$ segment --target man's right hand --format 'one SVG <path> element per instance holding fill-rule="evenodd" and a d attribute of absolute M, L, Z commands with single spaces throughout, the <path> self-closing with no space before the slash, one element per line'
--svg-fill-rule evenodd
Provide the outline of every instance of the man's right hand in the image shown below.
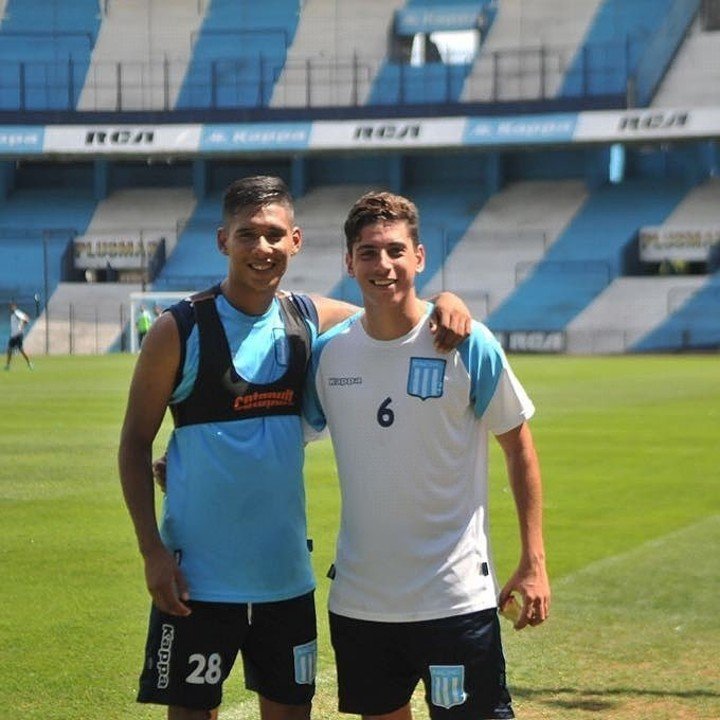
<path fill-rule="evenodd" d="M 190 609 L 185 603 L 189 600 L 188 586 L 183 574 L 173 556 L 163 545 L 144 557 L 146 582 L 154 604 L 160 610 L 168 614 L 179 616 L 186 616 L 192 613 Z"/>
<path fill-rule="evenodd" d="M 166 492 L 167 480 L 167 456 L 163 455 L 153 461 L 152 466 L 153 476 L 156 483 L 164 493 Z"/>

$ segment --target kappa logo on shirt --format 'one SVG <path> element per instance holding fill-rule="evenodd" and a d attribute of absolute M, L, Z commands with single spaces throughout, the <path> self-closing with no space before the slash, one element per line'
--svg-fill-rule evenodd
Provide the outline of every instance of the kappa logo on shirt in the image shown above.
<path fill-rule="evenodd" d="M 361 385 L 363 381 L 362 376 L 355 376 L 353 377 L 330 377 L 328 380 L 328 386 L 333 387 L 337 386 L 342 387 L 357 385 Z"/>

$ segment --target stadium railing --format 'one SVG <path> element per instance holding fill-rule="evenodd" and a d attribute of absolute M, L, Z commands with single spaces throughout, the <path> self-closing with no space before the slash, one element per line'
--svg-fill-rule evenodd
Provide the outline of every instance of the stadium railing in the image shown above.
<path fill-rule="evenodd" d="M 279 65 L 275 59 L 260 52 L 252 61 L 257 72 L 247 73 L 249 58 L 214 58 L 188 75 L 188 61 L 163 59 L 155 62 L 134 62 L 100 63 L 76 68 L 71 55 L 62 62 L 16 62 L 6 57 L 0 77 L 0 111 L 18 112 L 41 111 L 64 111 L 72 113 L 80 90 L 92 99 L 86 106 L 89 110 L 112 112 L 135 111 L 172 112 L 186 110 L 207 111 L 238 108 L 269 110 L 272 96 L 272 109 L 311 109 L 321 107 L 360 107 L 362 98 L 367 96 L 384 60 L 356 55 L 322 60 L 311 58 Z M 428 82 L 426 94 L 417 78 L 425 72 L 434 79 L 438 72 L 438 63 L 412 69 L 413 73 L 398 73 L 392 88 L 378 96 L 394 95 L 395 101 L 418 105 L 444 103 L 459 107 L 478 102 L 526 101 L 543 102 L 553 98 L 551 88 L 556 77 L 571 70 L 574 48 L 540 45 L 534 48 L 511 49 L 493 52 L 489 70 L 469 77 L 465 102 L 451 94 L 438 100 L 435 82 Z M 607 94 L 602 78 L 618 73 L 617 62 L 608 58 L 625 57 L 629 41 L 586 46 L 579 68 L 571 71 L 578 75 L 563 95 L 580 103 Z M 184 84 L 182 105 L 172 105 L 180 78 Z M 626 96 L 607 98 L 614 107 L 626 103 Z M 273 88 L 284 71 L 283 86 L 273 95 Z M 84 87 L 78 88 L 79 71 L 85 77 Z M 446 72 L 450 78 L 454 66 L 446 65 Z M 139 107 L 137 97 L 143 98 Z"/>

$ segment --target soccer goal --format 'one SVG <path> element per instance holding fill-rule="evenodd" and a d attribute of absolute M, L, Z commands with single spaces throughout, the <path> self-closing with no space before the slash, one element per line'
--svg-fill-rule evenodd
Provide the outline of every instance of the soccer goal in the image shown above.
<path fill-rule="evenodd" d="M 137 326 L 137 321 L 143 308 L 149 312 L 153 321 L 168 307 L 182 300 L 196 291 L 155 291 L 134 292 L 130 294 L 130 322 L 128 328 L 130 338 L 129 347 L 133 354 L 139 350 Z"/>

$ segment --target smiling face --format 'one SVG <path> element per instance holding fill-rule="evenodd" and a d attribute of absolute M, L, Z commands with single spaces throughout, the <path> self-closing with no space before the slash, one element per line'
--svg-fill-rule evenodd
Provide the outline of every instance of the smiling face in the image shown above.
<path fill-rule="evenodd" d="M 359 232 L 346 257 L 348 273 L 356 279 L 360 287 L 366 309 L 374 307 L 404 306 L 415 301 L 415 275 L 424 269 L 425 255 L 423 246 L 414 242 L 408 223 L 404 220 L 380 220 L 364 226 Z"/>
<path fill-rule="evenodd" d="M 302 242 L 301 230 L 294 225 L 292 209 L 283 203 L 270 203 L 263 205 L 240 210 L 228 218 L 218 231 L 217 242 L 220 251 L 229 257 L 228 292 L 230 301 L 251 314 L 261 314 L 269 305 L 286 271 L 290 257 L 300 249 Z"/>

